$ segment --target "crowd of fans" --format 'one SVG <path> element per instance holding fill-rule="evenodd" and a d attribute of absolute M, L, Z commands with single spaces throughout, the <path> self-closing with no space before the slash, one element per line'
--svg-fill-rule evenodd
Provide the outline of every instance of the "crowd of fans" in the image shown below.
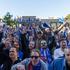
<path fill-rule="evenodd" d="M 51 30 L 53 29 L 50 27 L 44 27 L 44 28 L 39 25 L 35 23 L 33 23 L 29 25 L 23 25 L 20 27 L 15 27 L 17 28 L 8 27 L 7 25 L 3 26 L 0 26 L 0 70 L 70 70 L 70 30 L 69 26 L 67 22 L 64 23 L 55 30 Z M 62 28 L 66 28 L 63 30 L 62 32 Z"/>

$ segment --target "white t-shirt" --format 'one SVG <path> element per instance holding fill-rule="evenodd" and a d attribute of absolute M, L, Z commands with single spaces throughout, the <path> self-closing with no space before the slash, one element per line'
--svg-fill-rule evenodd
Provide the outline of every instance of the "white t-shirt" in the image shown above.
<path fill-rule="evenodd" d="M 55 49 L 54 52 L 54 59 L 58 59 L 58 58 L 63 56 L 64 54 L 64 52 L 60 49 L 62 48 L 57 48 L 59 49 Z"/>

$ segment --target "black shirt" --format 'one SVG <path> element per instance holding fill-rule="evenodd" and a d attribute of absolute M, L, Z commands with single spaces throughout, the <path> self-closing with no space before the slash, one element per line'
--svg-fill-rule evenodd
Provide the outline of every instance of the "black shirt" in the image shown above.
<path fill-rule="evenodd" d="M 66 63 L 66 70 L 70 70 L 70 65 L 68 65 L 67 61 Z"/>

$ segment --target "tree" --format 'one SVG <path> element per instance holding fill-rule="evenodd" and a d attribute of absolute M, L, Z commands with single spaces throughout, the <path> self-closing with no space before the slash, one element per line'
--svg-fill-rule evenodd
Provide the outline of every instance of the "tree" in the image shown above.
<path fill-rule="evenodd" d="M 12 19 L 13 15 L 10 14 L 10 12 L 7 12 L 3 19 L 3 20 L 7 25 L 12 26 L 17 24 L 17 21 Z"/>
<path fill-rule="evenodd" d="M 66 23 L 67 21 L 67 26 L 70 26 L 70 14 L 68 14 L 65 18 Z"/>
<path fill-rule="evenodd" d="M 65 18 L 65 20 L 70 20 L 70 14 L 68 14 Z"/>

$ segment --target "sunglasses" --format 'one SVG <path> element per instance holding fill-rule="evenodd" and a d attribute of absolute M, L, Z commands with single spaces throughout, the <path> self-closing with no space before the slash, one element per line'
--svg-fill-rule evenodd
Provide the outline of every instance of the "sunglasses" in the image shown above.
<path fill-rule="evenodd" d="M 31 58 L 39 59 L 38 58 L 40 57 L 38 56 L 31 56 Z"/>

